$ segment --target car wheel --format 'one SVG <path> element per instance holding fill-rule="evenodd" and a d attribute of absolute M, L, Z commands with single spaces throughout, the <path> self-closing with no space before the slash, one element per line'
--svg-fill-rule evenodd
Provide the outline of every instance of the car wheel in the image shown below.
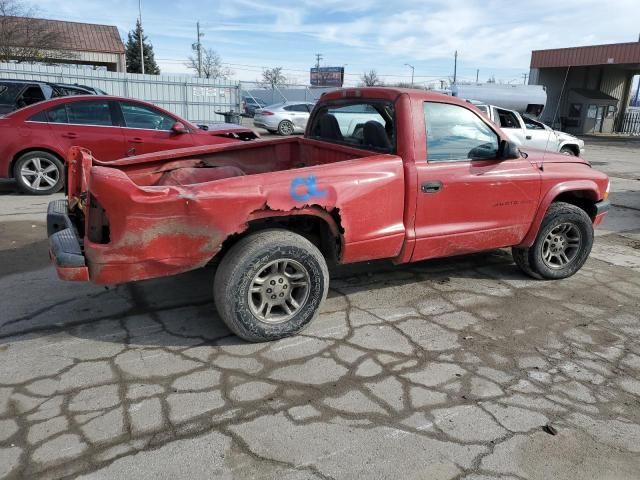
<path fill-rule="evenodd" d="M 294 127 L 293 125 L 290 121 L 286 120 L 282 120 L 278 126 L 278 130 L 277 130 L 280 135 L 292 135 L 294 132 Z"/>
<path fill-rule="evenodd" d="M 255 342 L 274 340 L 292 335 L 300 331 L 310 323 L 327 295 L 329 280 L 329 275 L 326 262 L 318 248 L 305 238 L 289 231 L 272 229 L 263 231 L 247 236 L 234 245 L 223 258 L 217 270 L 214 282 L 214 298 L 217 310 L 225 323 L 233 333 L 248 341 Z"/>
<path fill-rule="evenodd" d="M 572 156 L 576 156 L 576 154 L 572 148 L 570 147 L 565 146 L 560 149 L 560 153 L 565 155 Z"/>
<path fill-rule="evenodd" d="M 57 157 L 50 153 L 42 151 L 34 151 L 22 155 L 16 162 L 14 166 L 14 177 L 19 187 L 23 192 L 35 195 L 45 195 L 52 194 L 58 191 L 62 188 L 64 183 L 63 172 L 64 170 L 62 161 Z"/>
<path fill-rule="evenodd" d="M 578 207 L 564 202 L 557 202 L 550 206 L 544 218 L 534 244 L 530 248 L 515 252 L 514 259 L 521 269 L 535 278 L 552 279 L 560 279 L 569 277 L 576 273 L 585 263 L 590 253 L 594 238 L 592 221 L 585 211 Z"/>

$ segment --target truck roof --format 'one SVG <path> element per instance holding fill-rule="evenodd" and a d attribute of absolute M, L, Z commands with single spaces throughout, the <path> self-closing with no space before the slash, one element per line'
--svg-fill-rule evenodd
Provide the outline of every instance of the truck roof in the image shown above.
<path fill-rule="evenodd" d="M 374 98 L 390 100 L 396 100 L 400 95 L 406 94 L 416 99 L 424 101 L 430 101 L 443 102 L 465 106 L 469 106 L 468 102 L 451 96 L 431 91 L 407 88 L 387 87 L 356 87 L 352 88 L 344 88 L 331 91 L 326 93 L 321 96 L 320 101 L 335 100 L 345 98 Z"/>

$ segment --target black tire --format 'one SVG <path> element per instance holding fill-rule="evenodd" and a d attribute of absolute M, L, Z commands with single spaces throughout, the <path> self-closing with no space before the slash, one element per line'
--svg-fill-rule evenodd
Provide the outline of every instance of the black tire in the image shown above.
<path fill-rule="evenodd" d="M 565 155 L 572 156 L 576 156 L 576 154 L 574 150 L 571 147 L 565 146 L 560 149 L 560 153 Z"/>
<path fill-rule="evenodd" d="M 531 273 L 527 272 L 527 266 L 519 251 L 514 257 L 517 263 L 527 274 L 537 274 L 544 279 L 560 279 L 572 276 L 584 265 L 590 253 L 594 238 L 592 221 L 585 211 L 578 207 L 564 202 L 556 202 L 550 206 L 543 220 L 534 244 L 526 252 L 526 259 Z M 559 239 L 558 250 L 564 253 L 566 260 L 564 264 L 557 255 L 553 253 L 553 245 L 555 237 Z M 566 245 L 569 240 L 574 242 L 574 246 L 562 249 L 562 245 Z M 553 263 L 550 258 L 544 258 L 550 254 L 557 260 Z M 562 229 L 570 229 L 563 234 Z"/>
<path fill-rule="evenodd" d="M 20 190 L 31 195 L 48 195 L 58 192 L 64 186 L 64 171 L 63 162 L 56 156 L 48 152 L 42 151 L 32 151 L 22 155 L 16 162 L 13 169 L 15 179 Z M 35 172 L 39 170 L 35 175 L 25 174 L 26 171 L 31 172 Z M 38 165 L 43 168 L 37 169 Z"/>
<path fill-rule="evenodd" d="M 531 249 L 529 248 L 524 248 L 512 247 L 512 256 L 516 264 L 524 273 L 533 278 L 538 279 L 542 279 L 542 276 L 532 268 L 530 263 L 529 256 Z"/>
<path fill-rule="evenodd" d="M 247 341 L 258 342 L 274 340 L 293 335 L 305 328 L 315 316 L 328 291 L 329 277 L 326 261 L 318 248 L 305 238 L 286 230 L 272 229 L 258 232 L 245 237 L 232 247 L 220 262 L 214 281 L 214 298 L 217 310 L 222 319 L 232 332 Z M 299 308 L 287 317 L 283 307 L 277 305 L 273 307 L 282 312 L 283 321 L 260 319 L 255 307 L 264 292 L 249 294 L 250 287 L 256 286 L 256 278 L 266 278 L 263 283 L 265 289 L 271 282 L 270 276 L 262 277 L 264 269 L 275 262 L 280 262 L 289 261 L 306 270 L 308 283 L 304 301 L 299 299 Z M 297 288 L 291 282 L 290 295 Z M 269 269 L 269 275 L 280 275 Z M 273 308 L 269 307 L 266 315 L 270 315 Z"/>
<path fill-rule="evenodd" d="M 294 127 L 293 123 L 287 120 L 284 120 L 279 123 L 277 133 L 278 131 L 278 134 L 287 136 L 288 135 L 292 135 L 294 132 Z"/>

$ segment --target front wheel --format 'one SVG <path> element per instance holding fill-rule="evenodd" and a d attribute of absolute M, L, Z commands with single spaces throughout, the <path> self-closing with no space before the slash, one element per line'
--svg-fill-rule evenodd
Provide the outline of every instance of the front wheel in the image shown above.
<path fill-rule="evenodd" d="M 576 273 L 585 263 L 591 251 L 594 237 L 592 221 L 585 211 L 578 207 L 564 202 L 558 202 L 551 205 L 544 218 L 534 244 L 529 248 L 524 249 L 520 248 L 513 250 L 513 256 L 516 263 L 523 271 L 534 278 L 555 279 L 560 279 L 569 277 Z"/>
<path fill-rule="evenodd" d="M 55 193 L 61 189 L 64 183 L 63 172 L 63 164 L 57 157 L 50 153 L 42 151 L 33 151 L 22 155 L 16 162 L 14 168 L 14 177 L 19 187 L 23 192 L 35 195 L 46 195 Z"/>
<path fill-rule="evenodd" d="M 214 299 L 218 312 L 231 331 L 245 340 L 255 342 L 274 340 L 292 335 L 300 331 L 310 323 L 327 295 L 329 278 L 326 261 L 317 247 L 305 238 L 289 231 L 276 229 L 262 231 L 245 237 L 232 247 L 222 260 L 214 279 Z"/>
<path fill-rule="evenodd" d="M 574 150 L 571 147 L 565 146 L 560 149 L 560 153 L 569 156 L 576 156 L 576 154 Z"/>

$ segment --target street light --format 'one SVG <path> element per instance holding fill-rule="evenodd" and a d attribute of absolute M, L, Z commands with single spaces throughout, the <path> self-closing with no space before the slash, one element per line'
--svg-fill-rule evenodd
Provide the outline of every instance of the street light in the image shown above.
<path fill-rule="evenodd" d="M 412 69 L 411 84 L 412 89 L 414 86 L 414 74 L 415 70 L 414 66 L 407 63 L 405 63 L 405 66 L 407 66 Z"/>

